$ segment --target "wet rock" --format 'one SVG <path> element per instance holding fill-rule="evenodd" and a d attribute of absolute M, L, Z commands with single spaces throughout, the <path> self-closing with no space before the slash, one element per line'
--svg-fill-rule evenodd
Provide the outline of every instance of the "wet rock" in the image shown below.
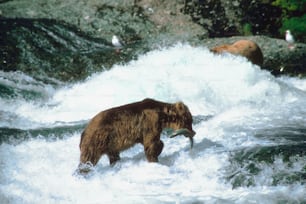
<path fill-rule="evenodd" d="M 144 39 L 160 39 L 160 34 L 164 35 L 168 35 L 175 40 L 186 40 L 186 38 L 192 38 L 196 36 L 207 36 L 206 30 L 192 21 L 189 15 L 184 15 L 181 11 L 183 4 L 175 1 L 133 0 L 120 0 L 116 1 L 100 0 L 69 0 L 65 1 L 51 0 L 41 2 L 22 0 L 20 1 L 11 1 L 0 4 L 0 9 L 2 12 L 2 16 L 8 18 L 55 19 L 77 27 L 81 31 L 86 33 L 92 37 L 97 38 L 102 38 L 111 40 L 111 36 L 115 34 L 128 41 L 132 41 Z"/>
<path fill-rule="evenodd" d="M 200 25 L 208 31 L 208 36 L 213 37 L 230 36 L 239 33 L 234 23 L 233 19 L 229 19 L 227 14 L 229 11 L 228 6 L 236 4 L 229 4 L 226 8 L 223 1 L 217 0 L 209 0 L 205 1 L 201 0 L 197 1 L 190 0 L 186 0 L 184 6 L 182 10 L 183 13 L 190 15 L 192 21 Z"/>
<path fill-rule="evenodd" d="M 306 76 L 305 44 L 296 43 L 294 49 L 288 49 L 287 43 L 282 39 L 278 39 L 266 36 L 274 36 L 279 27 L 278 17 L 280 14 L 277 8 L 267 6 L 263 1 L 243 0 L 228 1 L 224 0 L 195 1 L 191 0 L 169 1 L 139 0 L 120 0 L 116 1 L 100 0 L 69 0 L 65 1 L 51 0 L 42 2 L 35 0 L 31 1 L 22 0 L 18 1 L 0 1 L 0 10 L 1 20 L 0 37 L 1 43 L 0 50 L 1 54 L 0 58 L 1 70 L 7 71 L 12 70 L 18 70 L 38 76 L 44 74 L 65 81 L 84 79 L 91 73 L 109 67 L 114 64 L 126 62 L 147 51 L 178 42 L 187 42 L 196 46 L 206 46 L 210 48 L 223 44 L 230 44 L 240 39 L 252 40 L 258 44 L 264 56 L 262 68 L 270 70 L 274 75 L 285 74 L 297 76 Z M 112 35 L 117 35 L 125 41 L 127 45 L 118 55 L 113 55 L 111 44 Z M 241 36 L 245 34 L 266 34 L 253 36 Z M 240 37 L 223 37 L 236 35 Z M 30 23 L 19 23 L 25 21 Z M 17 22 L 10 25 L 13 21 Z"/>
<path fill-rule="evenodd" d="M 106 39 L 89 37 L 86 33 L 81 32 L 77 28 L 66 23 L 55 20 L 45 19 L 14 19 L 0 18 L 0 40 L 1 44 L 0 49 L 0 60 L 1 70 L 6 71 L 21 71 L 28 74 L 34 78 L 43 80 L 56 79 L 62 81 L 72 81 L 84 79 L 94 72 L 109 68 L 116 63 L 121 63 L 129 61 L 136 58 L 139 53 L 145 53 L 145 46 L 138 42 L 128 44 L 122 49 L 120 53 L 117 53 L 115 48 Z"/>
<path fill-rule="evenodd" d="M 208 31 L 209 37 L 224 37 L 238 35 L 249 34 L 277 36 L 281 23 L 281 9 L 272 5 L 266 1 L 242 0 L 229 1 L 227 0 L 185 0 L 184 6 L 182 12 L 191 16 L 192 20 L 196 23 L 200 25 Z"/>

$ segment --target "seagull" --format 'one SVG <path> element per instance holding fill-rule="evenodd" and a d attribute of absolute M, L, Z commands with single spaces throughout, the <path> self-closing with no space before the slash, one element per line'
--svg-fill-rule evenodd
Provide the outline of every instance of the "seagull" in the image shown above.
<path fill-rule="evenodd" d="M 113 46 L 118 48 L 123 46 L 122 45 L 122 44 L 119 39 L 116 35 L 113 35 L 112 40 L 112 44 Z"/>
<path fill-rule="evenodd" d="M 285 35 L 285 40 L 289 43 L 288 47 L 291 49 L 293 49 L 294 48 L 293 43 L 295 42 L 294 39 L 294 38 L 291 33 L 290 30 L 286 30 Z"/>

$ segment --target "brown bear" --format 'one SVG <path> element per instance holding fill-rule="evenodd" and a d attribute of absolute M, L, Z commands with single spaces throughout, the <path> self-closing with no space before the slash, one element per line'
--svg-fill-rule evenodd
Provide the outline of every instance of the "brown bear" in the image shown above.
<path fill-rule="evenodd" d="M 254 42 L 250 40 L 241 40 L 237 41 L 232 44 L 226 44 L 214 47 L 215 48 L 213 48 L 209 50 L 215 53 L 220 53 L 227 52 L 236 55 L 240 55 L 245 57 L 254 64 L 261 66 L 262 66 L 263 62 L 263 55 L 261 50 L 259 46 Z"/>
<path fill-rule="evenodd" d="M 120 159 L 119 154 L 120 152 L 129 148 L 137 143 L 141 143 L 144 147 L 146 157 L 149 162 L 158 162 L 158 157 L 162 151 L 164 145 L 160 138 L 160 134 L 164 128 L 168 128 L 174 130 L 171 138 L 181 134 L 189 138 L 192 146 L 195 133 L 192 128 L 193 119 L 188 107 L 181 102 L 173 103 L 175 104 L 166 103 L 150 99 L 143 99 L 145 100 L 133 103 L 109 109 L 101 112 L 93 117 L 81 135 L 80 148 L 81 153 L 79 169 L 84 172 L 86 172 L 86 167 L 96 165 L 101 156 L 105 153 L 108 157 L 111 165 Z"/>

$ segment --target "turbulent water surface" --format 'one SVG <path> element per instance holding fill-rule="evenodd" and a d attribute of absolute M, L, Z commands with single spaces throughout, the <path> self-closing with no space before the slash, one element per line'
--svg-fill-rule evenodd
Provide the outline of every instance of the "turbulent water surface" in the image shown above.
<path fill-rule="evenodd" d="M 290 77 L 276 78 L 269 73 L 239 57 L 227 56 L 214 56 L 205 48 L 181 44 L 170 47 L 152 51 L 125 65 L 115 65 L 109 70 L 94 74 L 84 81 L 57 87 L 40 82 L 21 72 L 0 72 L 0 203 L 165 203 L 306 203 L 306 80 Z M 184 137 L 168 138 L 165 132 L 161 137 L 165 144 L 164 149 L 159 158 L 160 163 L 148 163 L 145 158 L 142 145 L 137 145 L 121 154 L 121 160 L 113 167 L 109 166 L 107 157 L 103 156 L 92 174 L 87 179 L 74 174 L 79 161 L 79 147 L 80 135 L 89 119 L 101 110 L 143 99 L 147 97 L 167 102 L 183 101 L 190 109 L 194 118 L 194 128 L 196 132 L 194 148 L 190 149 L 189 141 Z"/>

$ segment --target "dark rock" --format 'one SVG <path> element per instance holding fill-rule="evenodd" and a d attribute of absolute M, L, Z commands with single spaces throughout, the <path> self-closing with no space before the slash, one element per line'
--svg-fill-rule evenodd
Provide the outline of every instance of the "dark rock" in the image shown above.
<path fill-rule="evenodd" d="M 83 79 L 95 72 L 110 68 L 113 64 L 130 61 L 136 57 L 140 48 L 142 53 L 145 52 L 145 46 L 140 46 L 140 42 L 127 44 L 118 55 L 115 48 L 105 39 L 89 37 L 85 33 L 81 32 L 75 27 L 59 21 L 46 19 L 12 19 L 0 18 L 0 40 L 1 44 L 0 49 L 0 69 L 4 71 L 21 71 L 30 75 L 37 79 L 47 80 L 49 77 L 63 81 L 73 81 Z"/>
<path fill-rule="evenodd" d="M 295 49 L 289 49 L 285 40 L 273 38 L 279 28 L 280 10 L 275 7 L 266 7 L 270 5 L 263 1 L 241 0 L 230 1 L 226 0 L 210 0 L 206 1 L 200 0 L 161 1 L 147 0 L 127 0 L 110 1 L 96 0 L 64 1 L 50 0 L 39 3 L 35 1 L 19 0 L 21 1 L 6 1 L 0 2 L 0 14 L 3 18 L 0 23 L 0 50 L 1 54 L 0 58 L 1 70 L 18 70 L 38 76 L 44 74 L 61 80 L 68 81 L 85 78 L 91 73 L 109 67 L 115 63 L 126 62 L 149 50 L 173 44 L 179 41 L 204 46 L 210 48 L 223 44 L 230 44 L 238 40 L 244 39 L 251 40 L 257 43 L 261 49 L 264 57 L 262 68 L 270 70 L 274 75 L 285 74 L 297 76 L 305 76 L 306 70 L 305 44 L 295 43 Z M 111 37 L 115 34 L 127 41 L 127 46 L 119 55 L 114 55 L 111 45 Z M 257 36 L 242 36 L 253 33 Z M 221 38 L 208 38 L 210 37 L 223 37 Z M 234 35 L 241 37 L 229 37 Z M 62 70 L 56 73 L 55 70 Z"/>
<path fill-rule="evenodd" d="M 205 0 L 207 1 L 200 0 L 198 1 L 186 0 L 184 7 L 182 10 L 184 13 L 190 15 L 194 22 L 200 25 L 208 31 L 210 37 L 232 36 L 239 33 L 236 26 L 231 22 L 227 16 L 226 9 L 222 1 L 218 0 Z"/>

